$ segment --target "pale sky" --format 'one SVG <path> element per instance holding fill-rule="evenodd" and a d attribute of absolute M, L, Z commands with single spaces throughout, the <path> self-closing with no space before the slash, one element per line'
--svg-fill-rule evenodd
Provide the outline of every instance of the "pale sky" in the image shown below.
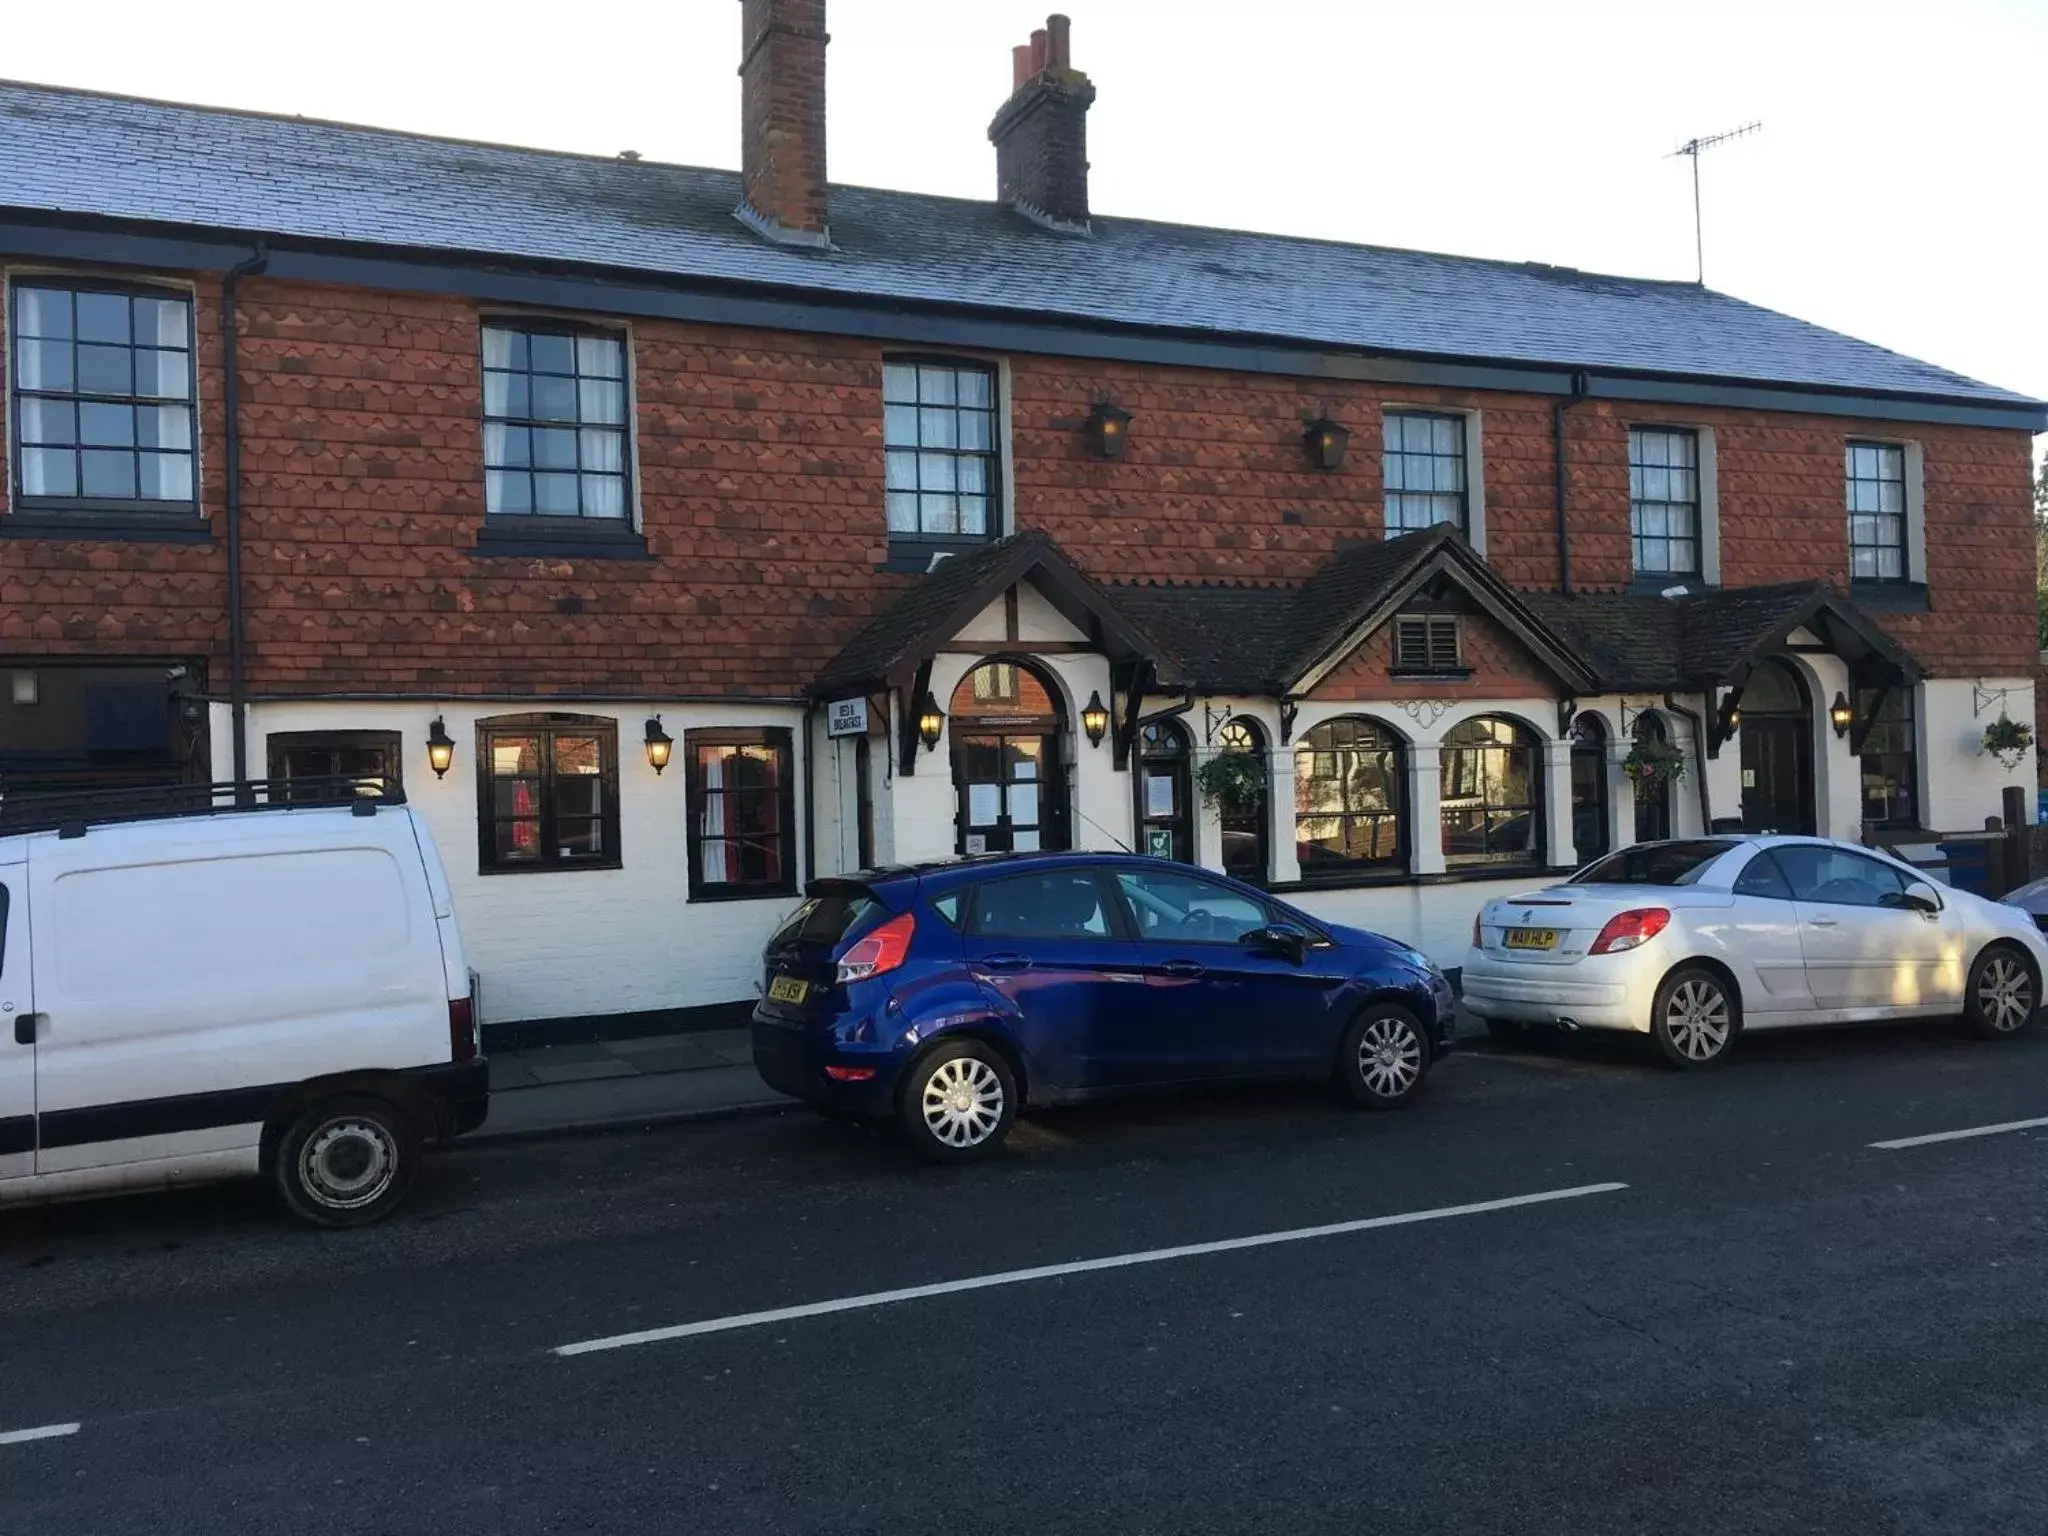
<path fill-rule="evenodd" d="M 2048 0 L 1576 2 L 1557 8 L 1463 0 L 1393 5 L 1376 0 L 1071 0 L 1074 61 L 1099 88 L 1089 125 L 1094 211 L 1550 263 L 1642 276 L 1692 277 L 1691 182 L 1678 143 L 1761 119 L 1762 132 L 1710 151 L 1702 166 L 1709 286 L 2044 399 L 2048 387 Z M 555 3 L 352 0 L 347 4 L 225 0 L 182 6 L 104 0 L 86 10 L 13 0 L 0 69 L 8 77 L 524 144 L 726 167 L 739 163 L 738 0 Z M 988 198 L 995 172 L 985 127 L 1009 88 L 1009 48 L 1044 20 L 1041 0 L 832 0 L 829 18 L 830 169 L 834 180 Z"/>

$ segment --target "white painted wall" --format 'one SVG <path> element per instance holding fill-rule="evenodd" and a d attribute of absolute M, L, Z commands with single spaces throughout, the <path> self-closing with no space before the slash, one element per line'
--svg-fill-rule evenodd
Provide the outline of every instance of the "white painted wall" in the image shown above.
<path fill-rule="evenodd" d="M 751 998 L 756 992 L 760 948 L 797 897 L 692 903 L 689 899 L 684 744 L 689 729 L 780 726 L 792 729 L 801 772 L 801 710 L 742 706 L 584 704 L 551 699 L 527 703 L 297 703 L 252 705 L 249 721 L 250 771 L 261 775 L 271 731 L 394 730 L 401 733 L 406 795 L 431 829 L 451 880 L 470 964 L 480 972 L 487 1023 L 696 1006 Z M 621 868 L 483 875 L 478 866 L 475 724 L 480 718 L 552 709 L 618 720 Z M 671 766 L 657 777 L 642 749 L 644 721 L 657 712 L 677 744 Z M 425 738 L 437 714 L 457 744 L 447 778 L 437 780 L 427 766 Z M 211 724 L 216 778 L 233 778 L 226 706 L 215 705 Z M 802 848 L 791 840 L 801 873 Z"/>
<path fill-rule="evenodd" d="M 2031 727 L 2035 718 L 2035 689 L 2031 678 L 2006 677 L 1978 679 L 1930 679 L 1921 685 L 1918 722 L 1923 804 L 1922 825 L 1933 830 L 1967 830 L 1982 827 L 1986 817 L 2001 814 L 2003 789 L 2009 785 L 2025 788 L 2030 807 L 2035 801 L 2036 765 L 2033 753 L 2008 770 L 1981 749 L 1983 731 L 2003 713 Z M 1979 702 L 1978 690 L 1991 694 L 2006 690 L 2004 700 Z"/>
<path fill-rule="evenodd" d="M 1440 966 L 1462 965 L 1469 947 L 1473 920 L 1485 902 L 1501 896 L 1533 891 L 1563 876 L 1528 869 L 1511 878 L 1369 888 L 1300 890 L 1279 893 L 1282 899 L 1318 917 L 1392 937 L 1421 950 Z"/>

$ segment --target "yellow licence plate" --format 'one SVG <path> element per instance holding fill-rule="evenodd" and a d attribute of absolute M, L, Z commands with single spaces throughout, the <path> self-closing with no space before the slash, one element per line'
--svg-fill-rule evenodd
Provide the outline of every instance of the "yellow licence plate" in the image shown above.
<path fill-rule="evenodd" d="M 801 1004 L 807 996 L 809 984 L 805 981 L 791 976 L 779 975 L 772 978 L 768 988 L 768 995 L 771 1000 L 791 1004 Z"/>
<path fill-rule="evenodd" d="M 1505 937 L 1505 947 L 1511 949 L 1550 950 L 1556 947 L 1559 935 L 1557 930 L 1545 928 L 1508 928 Z"/>

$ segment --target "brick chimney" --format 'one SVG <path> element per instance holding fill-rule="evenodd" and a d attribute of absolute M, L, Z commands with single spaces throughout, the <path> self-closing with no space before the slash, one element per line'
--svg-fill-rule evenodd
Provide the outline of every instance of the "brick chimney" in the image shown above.
<path fill-rule="evenodd" d="M 743 136 L 742 155 L 743 198 L 734 215 L 763 236 L 780 243 L 818 247 L 828 246 L 825 93 L 825 0 L 742 0 L 743 48 L 741 68 Z"/>
<path fill-rule="evenodd" d="M 1032 32 L 1030 42 L 1013 49 L 1013 92 L 990 124 L 989 137 L 997 149 L 998 200 L 1030 220 L 1060 232 L 1087 233 L 1089 226 L 1085 121 L 1096 92 L 1088 77 L 1071 66 L 1068 16 L 1050 15 L 1044 29 Z"/>

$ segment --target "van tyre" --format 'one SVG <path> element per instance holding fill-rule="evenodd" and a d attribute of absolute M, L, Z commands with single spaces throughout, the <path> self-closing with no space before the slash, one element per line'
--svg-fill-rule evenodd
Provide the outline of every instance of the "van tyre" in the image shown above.
<path fill-rule="evenodd" d="M 1362 1010 L 1346 1032 L 1338 1061 L 1338 1079 L 1352 1101 L 1361 1108 L 1390 1109 L 1406 1105 L 1420 1090 L 1433 1058 L 1427 1034 L 1416 1015 L 1400 1004 L 1374 1003 Z"/>
<path fill-rule="evenodd" d="M 389 1102 L 364 1095 L 324 1100 L 303 1110 L 280 1138 L 272 1171 L 283 1200 L 294 1215 L 311 1224 L 327 1228 L 360 1227 L 380 1221 L 402 1202 L 416 1177 L 421 1156 L 421 1136 L 413 1118 Z"/>
<path fill-rule="evenodd" d="M 913 1062 L 899 1099 L 899 1119 L 914 1151 L 931 1162 L 954 1164 L 976 1161 L 997 1152 L 1015 1120 L 1019 1096 L 1014 1073 L 998 1051 L 977 1040 L 946 1041 Z"/>
<path fill-rule="evenodd" d="M 1667 1064 L 1689 1071 L 1713 1065 L 1723 1060 L 1740 1026 L 1740 1003 L 1732 987 L 1717 972 L 1701 967 L 1681 967 L 1666 977 L 1655 995 L 1650 1031 Z"/>
<path fill-rule="evenodd" d="M 2022 1033 L 2033 1023 L 2040 1000 L 2040 982 L 2030 958 L 2015 945 L 1994 943 L 1981 952 L 1972 966 L 1965 990 L 1965 1021 L 1973 1033 L 1984 1039 L 2005 1039 Z"/>

